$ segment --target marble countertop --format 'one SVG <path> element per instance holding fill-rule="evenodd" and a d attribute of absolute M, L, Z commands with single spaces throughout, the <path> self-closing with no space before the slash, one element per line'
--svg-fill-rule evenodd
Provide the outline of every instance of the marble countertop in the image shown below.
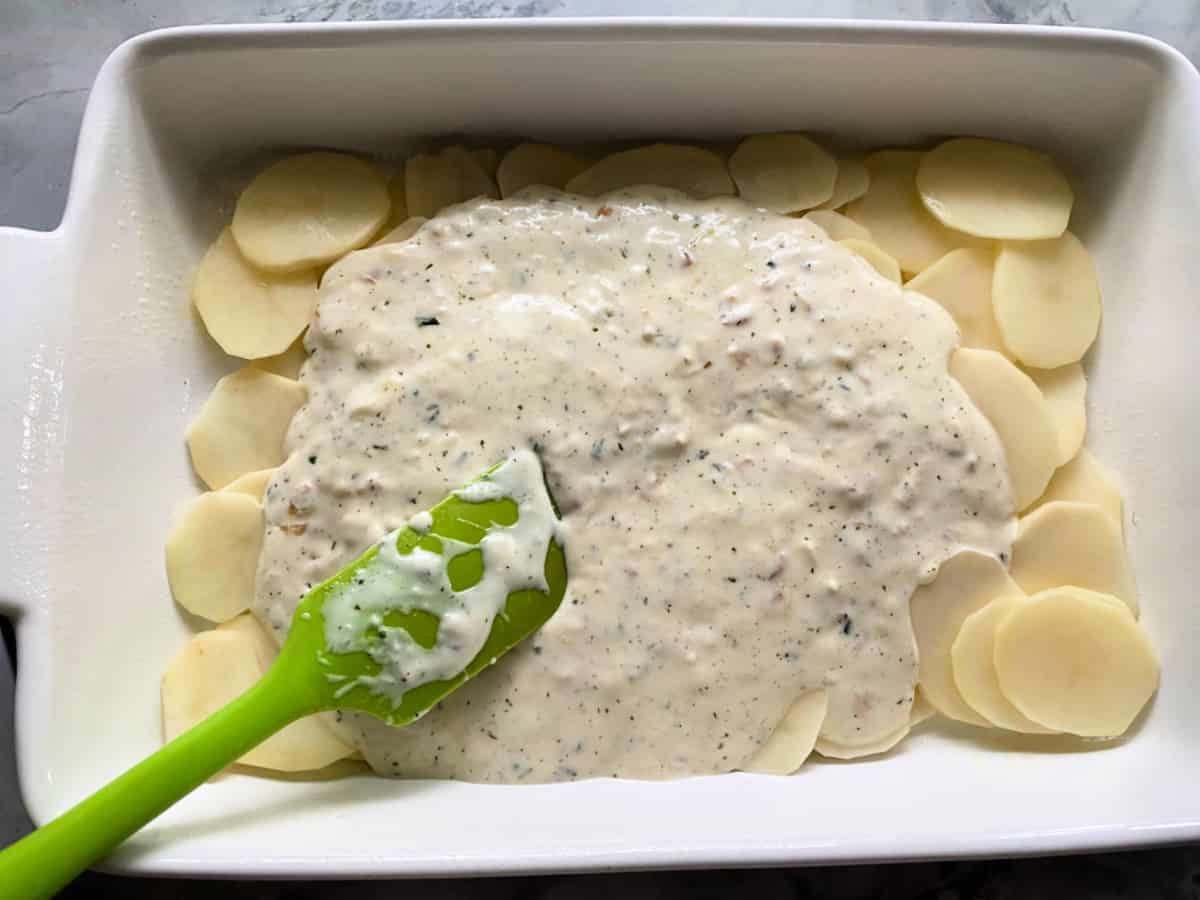
<path fill-rule="evenodd" d="M 223 22 L 311 22 L 347 20 L 556 16 L 676 15 L 904 19 L 1087 26 L 1130 30 L 1162 39 L 1200 62 L 1200 3 L 1195 0 L 89 0 L 0 0 L 0 224 L 49 229 L 57 225 L 64 207 L 77 132 L 90 85 L 105 56 L 125 38 L 156 27 Z M 407 896 L 447 898 L 599 898 L 622 892 L 634 900 L 755 895 L 764 898 L 935 898 L 941 900 L 982 896 L 994 900 L 1029 896 L 1171 898 L 1200 898 L 1200 853 L 1191 847 L 1121 854 L 1102 854 L 1055 860 L 945 863 L 716 874 L 656 874 L 411 883 L 401 888 Z M 4 649 L 0 648 L 0 785 L 0 847 L 30 828 L 17 792 L 12 747 L 12 673 Z M 67 892 L 67 896 L 207 897 L 213 888 L 202 883 L 133 881 L 89 874 Z M 378 884 L 294 886 L 243 884 L 221 889 L 232 898 L 364 898 L 392 895 L 398 888 Z"/>

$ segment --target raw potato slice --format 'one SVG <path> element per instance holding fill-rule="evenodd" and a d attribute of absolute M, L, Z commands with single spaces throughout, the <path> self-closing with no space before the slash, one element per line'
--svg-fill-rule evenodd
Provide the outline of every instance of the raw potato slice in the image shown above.
<path fill-rule="evenodd" d="M 914 151 L 887 150 L 870 154 L 864 162 L 869 172 L 870 183 L 866 193 L 846 207 L 845 213 L 871 231 L 874 240 L 882 249 L 897 260 L 905 273 L 918 273 L 954 249 L 964 246 L 981 246 L 980 241 L 967 235 L 952 233 L 938 222 L 924 207 L 916 188 L 915 177 L 922 154 Z"/>
<path fill-rule="evenodd" d="M 906 287 L 933 299 L 949 312 L 959 329 L 962 347 L 991 350 L 1007 357 L 1010 355 L 1004 346 L 993 314 L 992 297 L 992 284 L 995 253 L 989 248 L 962 248 L 950 252 L 909 281 Z"/>
<path fill-rule="evenodd" d="M 302 366 L 308 357 L 302 334 L 284 351 L 277 355 L 255 360 L 252 365 L 256 368 L 293 380 L 298 379 Z"/>
<path fill-rule="evenodd" d="M 404 172 L 408 216 L 413 217 L 431 218 L 443 209 L 462 202 L 466 199 L 460 170 L 453 161 L 441 155 L 419 154 L 407 160 Z"/>
<path fill-rule="evenodd" d="M 168 580 L 174 599 L 189 612 L 215 622 L 223 621 L 247 610 L 254 596 L 255 575 L 263 539 L 264 521 L 262 506 L 254 499 L 242 492 L 207 492 L 195 498 L 185 506 L 166 542 L 165 555 Z"/>
<path fill-rule="evenodd" d="M 1020 519 L 1017 537 L 1013 544 L 1011 570 L 1012 578 L 1029 594 L 1058 586 L 1069 585 L 1115 596 L 1121 599 L 1136 617 L 1138 613 L 1138 597 L 1119 525 L 1100 507 L 1087 503 L 1055 501 L 1044 505 Z"/>
<path fill-rule="evenodd" d="M 243 474 L 220 490 L 222 491 L 245 494 L 254 498 L 262 504 L 267 487 L 276 470 L 274 467 Z"/>
<path fill-rule="evenodd" d="M 868 190 L 870 177 L 867 168 L 860 160 L 841 158 L 837 159 L 838 171 L 832 196 L 816 208 L 822 210 L 836 210 L 864 195 Z"/>
<path fill-rule="evenodd" d="M 217 631 L 236 631 L 250 638 L 254 645 L 260 669 L 260 675 L 265 674 L 279 653 L 279 646 L 269 632 L 252 613 L 246 612 L 217 626 Z M 283 731 L 297 741 L 317 745 L 313 750 L 319 752 L 327 743 L 323 734 L 310 734 L 311 728 L 307 723 L 320 726 L 322 731 L 331 733 L 347 750 L 347 758 L 361 758 L 357 750 L 352 749 L 352 743 L 339 739 L 330 713 L 321 713 L 300 722 L 301 727 Z M 283 768 L 264 762 L 252 762 L 243 758 L 242 763 L 269 768 Z M 290 755 L 295 756 L 294 750 Z"/>
<path fill-rule="evenodd" d="M 161 684 L 164 740 L 169 742 L 219 708 L 259 678 L 260 667 L 253 643 L 248 636 L 229 630 L 214 630 L 199 633 L 190 638 L 166 669 Z"/>
<path fill-rule="evenodd" d="M 842 760 L 848 760 L 882 754 L 891 750 L 905 738 L 910 732 L 910 726 L 906 725 L 889 734 L 862 745 L 848 746 L 820 737 L 815 742 L 814 749 L 823 757 Z"/>
<path fill-rule="evenodd" d="M 498 152 L 493 148 L 477 148 L 469 151 L 481 169 L 490 177 L 494 179 L 498 170 L 499 158 Z"/>
<path fill-rule="evenodd" d="M 1087 381 L 1082 367 L 1078 362 L 1052 370 L 1031 369 L 1027 373 L 1043 393 L 1050 406 L 1058 432 L 1059 442 L 1059 453 L 1058 464 L 1062 465 L 1074 458 L 1081 448 L 1086 434 L 1086 401 Z"/>
<path fill-rule="evenodd" d="M 962 698 L 955 684 L 951 653 L 953 643 L 965 619 L 998 597 L 1012 596 L 1021 597 L 1022 593 L 997 558 L 973 551 L 962 551 L 944 562 L 933 581 L 915 589 L 910 604 L 912 625 L 919 653 L 919 691 L 937 711 L 953 719 L 981 726 L 990 724 Z"/>
<path fill-rule="evenodd" d="M 1123 734 L 1155 692 L 1159 681 L 1159 667 L 1155 652 L 1143 630 L 1127 611 L 1091 592 L 1077 587 L 1059 587 L 1034 595 L 996 627 L 994 658 L 1001 691 L 1024 716 L 1048 728 L 1087 737 L 1111 737 Z"/>
<path fill-rule="evenodd" d="M 388 188 L 391 205 L 389 220 L 389 225 L 393 227 L 409 218 L 406 187 L 406 176 L 403 168 L 388 181 Z"/>
<path fill-rule="evenodd" d="M 743 771 L 763 774 L 788 775 L 798 770 L 811 753 L 827 711 L 828 693 L 823 690 L 814 690 L 802 696 L 792 704 L 775 730 L 744 767 Z"/>
<path fill-rule="evenodd" d="M 229 229 L 225 228 L 207 251 L 198 268 L 192 285 L 192 300 L 209 334 L 227 354 L 245 359 L 258 359 L 283 353 L 308 325 L 318 298 L 316 273 L 311 270 L 289 274 L 271 274 L 257 270 L 244 260 Z"/>
<path fill-rule="evenodd" d="M 1046 241 L 1003 243 L 997 256 L 993 285 L 994 314 L 1005 345 L 1026 366 L 1051 369 L 1079 361 L 1091 346 L 1098 332 L 1102 311 L 1100 290 L 1092 258 L 1080 241 L 1071 232 L 1064 232 L 1060 238 Z"/>
<path fill-rule="evenodd" d="M 428 220 L 419 216 L 412 216 L 386 233 L 373 243 L 372 246 L 378 246 L 386 244 L 404 242 L 413 236 Z"/>
<path fill-rule="evenodd" d="M 258 681 L 264 670 L 260 663 L 255 639 L 240 629 L 219 629 L 195 635 L 172 662 L 162 680 L 164 738 L 170 741 L 234 699 Z M 245 765 L 285 772 L 313 771 L 351 755 L 352 748 L 340 741 L 316 718 L 308 717 L 288 725 L 237 761 Z"/>
<path fill-rule="evenodd" d="M 1059 451 L 1058 433 L 1050 406 L 1032 380 L 1001 355 L 992 351 L 960 348 L 951 355 L 949 371 L 996 430 L 1004 448 L 1016 509 L 1022 510 L 1036 500 L 1045 488 L 1058 463 Z"/>
<path fill-rule="evenodd" d="M 936 709 L 929 702 L 919 689 L 915 691 L 913 701 L 909 725 L 910 729 L 934 717 L 937 713 Z"/>
<path fill-rule="evenodd" d="M 981 237 L 1008 240 L 1041 240 L 1059 237 L 1067 227 L 1074 196 L 1067 179 L 1051 160 L 1021 145 L 991 140 L 958 138 L 947 141 L 925 154 L 918 169 L 916 181 L 921 198 L 928 210 L 947 227 Z"/>
<path fill-rule="evenodd" d="M 1073 501 L 1093 504 L 1100 507 L 1120 528 L 1123 523 L 1123 502 L 1119 486 L 1114 475 L 1107 469 L 1085 448 L 1081 448 L 1075 458 L 1056 471 L 1045 491 L 1031 510 L 1054 501 Z"/>
<path fill-rule="evenodd" d="M 300 383 L 253 367 L 246 367 L 220 379 L 198 414 L 186 431 L 186 439 L 195 471 L 210 488 L 217 491 L 244 473 L 277 466 L 285 459 L 283 441 L 292 417 L 305 400 L 306 390 Z"/>
<path fill-rule="evenodd" d="M 589 196 L 598 196 L 608 192 L 637 185 L 657 185 L 678 190 L 696 199 L 733 195 L 735 188 L 722 158 L 712 151 L 685 145 L 658 143 L 612 154 L 600 160 L 570 180 L 565 187 L 567 192 Z"/>
<path fill-rule="evenodd" d="M 239 197 L 232 222 L 232 234 L 245 258 L 257 267 L 276 272 L 293 272 L 325 265 L 355 249 L 365 246 L 389 219 L 390 201 L 386 181 L 370 163 L 346 154 L 320 152 L 288 157 L 261 172 Z"/>
<path fill-rule="evenodd" d="M 952 646 L 952 661 L 955 684 L 964 700 L 977 712 L 998 727 L 1021 733 L 1045 734 L 1051 731 L 1026 717 L 1008 701 L 1000 689 L 993 657 L 995 632 L 998 625 L 1027 600 L 1021 595 L 1007 595 L 998 597 L 965 619 Z"/>
<path fill-rule="evenodd" d="M 495 182 L 482 166 L 474 154 L 462 146 L 454 145 L 444 149 L 441 154 L 453 163 L 459 170 L 462 187 L 462 193 L 465 200 L 483 197 L 498 199 L 500 194 Z"/>
<path fill-rule="evenodd" d="M 229 631 L 240 633 L 250 638 L 253 643 L 259 665 L 260 675 L 265 672 L 273 662 L 279 651 L 279 647 L 267 631 L 251 612 L 245 612 L 217 626 L 217 632 Z"/>
<path fill-rule="evenodd" d="M 897 284 L 902 284 L 902 279 L 899 264 L 890 256 L 873 243 L 854 238 L 837 241 L 843 246 L 851 250 L 864 259 L 881 275 Z"/>
<path fill-rule="evenodd" d="M 743 140 L 729 159 L 729 171 L 742 198 L 757 207 L 780 213 L 810 209 L 832 198 L 839 171 L 836 159 L 802 134 L 754 134 Z"/>
<path fill-rule="evenodd" d="M 499 166 L 496 175 L 502 197 L 506 198 L 531 185 L 543 185 L 564 190 L 569 182 L 589 167 L 589 162 L 571 153 L 551 145 L 535 143 L 523 143 L 516 146 L 505 155 Z"/>
<path fill-rule="evenodd" d="M 831 240 L 840 241 L 850 239 L 865 241 L 871 241 L 870 231 L 837 211 L 819 209 L 810 211 L 803 215 L 801 219 L 814 223 L 823 229 Z"/>

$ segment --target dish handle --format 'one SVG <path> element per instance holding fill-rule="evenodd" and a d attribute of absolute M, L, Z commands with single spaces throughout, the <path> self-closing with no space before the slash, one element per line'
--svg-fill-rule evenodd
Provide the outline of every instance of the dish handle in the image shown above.
<path fill-rule="evenodd" d="M 38 574 L 47 544 L 48 517 L 53 515 L 42 490 L 62 467 L 62 441 L 65 436 L 61 402 L 64 347 L 62 327 L 69 309 L 60 264 L 64 243 L 63 233 L 0 227 L 0 373 L 0 500 L 5 514 L 0 515 L 0 614 L 16 617 L 32 611 L 43 591 Z"/>

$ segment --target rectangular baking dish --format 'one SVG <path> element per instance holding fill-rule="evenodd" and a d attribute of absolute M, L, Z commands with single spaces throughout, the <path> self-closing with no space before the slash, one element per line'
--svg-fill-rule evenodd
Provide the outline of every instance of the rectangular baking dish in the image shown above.
<path fill-rule="evenodd" d="M 162 542 L 174 510 L 196 491 L 181 434 L 216 378 L 233 367 L 193 323 L 186 294 L 193 265 L 228 213 L 239 171 L 265 153 L 304 147 L 331 147 L 394 156 L 445 135 L 483 141 L 517 135 L 566 142 L 662 137 L 708 139 L 789 128 L 845 137 L 867 146 L 919 143 L 953 133 L 1026 141 L 1058 155 L 1077 180 L 1076 227 L 1097 257 L 1107 301 L 1101 340 L 1091 355 L 1091 443 L 1124 478 L 1130 511 L 1126 524 L 1149 628 L 1165 663 L 1163 689 L 1134 736 L 1114 747 L 1052 754 L 939 726 L 924 730 L 887 759 L 851 764 L 819 763 L 788 780 L 737 774 L 653 784 L 613 780 L 521 787 L 352 779 L 310 782 L 227 776 L 202 787 L 110 860 L 113 869 L 138 873 L 314 877 L 446 875 L 673 866 L 763 865 L 1059 852 L 1200 838 L 1200 790 L 1193 775 L 1200 738 L 1200 611 L 1193 513 L 1200 508 L 1200 406 L 1194 399 L 1200 280 L 1200 76 L 1178 52 L 1146 38 L 1087 30 L 913 24 L 757 21 L 562 21 L 181 28 L 149 34 L 122 45 L 105 64 L 88 103 L 64 223 L 50 234 L 0 228 L 6 350 L 0 357 L 0 601 L 18 624 L 17 734 L 22 791 L 34 819 L 45 821 L 160 745 L 159 676 L 192 627 L 170 601 L 162 564 Z"/>

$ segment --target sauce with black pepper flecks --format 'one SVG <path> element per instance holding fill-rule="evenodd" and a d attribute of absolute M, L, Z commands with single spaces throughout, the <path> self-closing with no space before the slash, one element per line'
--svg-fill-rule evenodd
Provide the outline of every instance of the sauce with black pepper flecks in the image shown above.
<path fill-rule="evenodd" d="M 1013 510 L 1002 447 L 990 426 L 946 371 L 957 330 L 941 307 L 888 281 L 806 221 L 766 213 L 733 199 L 701 202 L 647 187 L 594 200 L 537 190 L 503 201 L 480 200 L 447 210 L 407 241 L 350 254 L 326 274 L 302 379 L 310 395 L 288 432 L 289 457 L 270 483 L 256 610 L 281 639 L 300 596 L 368 546 L 511 450 L 531 447 L 539 451 L 568 532 L 568 597 L 550 624 L 414 725 L 397 731 L 367 717 L 344 716 L 341 723 L 375 769 L 385 774 L 531 783 L 607 775 L 658 778 L 735 770 L 749 758 L 801 692 L 824 685 L 831 697 L 823 737 L 847 745 L 871 741 L 907 723 L 918 670 L 907 605 L 914 586 L 963 545 L 998 554 L 1008 550 Z"/>

